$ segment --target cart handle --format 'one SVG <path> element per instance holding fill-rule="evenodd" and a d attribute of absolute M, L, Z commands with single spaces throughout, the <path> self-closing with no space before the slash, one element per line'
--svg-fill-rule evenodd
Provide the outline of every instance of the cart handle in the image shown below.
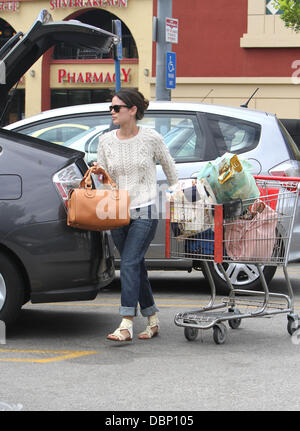
<path fill-rule="evenodd" d="M 295 177 L 277 176 L 271 176 L 273 175 L 266 176 L 254 175 L 255 180 L 256 179 L 263 180 L 271 180 L 285 182 L 300 182 L 300 177 Z"/>

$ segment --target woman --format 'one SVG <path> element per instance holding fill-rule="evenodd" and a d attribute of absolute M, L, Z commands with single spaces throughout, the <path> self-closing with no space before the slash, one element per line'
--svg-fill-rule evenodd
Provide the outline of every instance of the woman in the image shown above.
<path fill-rule="evenodd" d="M 151 128 L 138 126 L 136 121 L 142 119 L 149 103 L 139 91 L 132 89 L 122 89 L 114 95 L 110 108 L 113 124 L 120 127 L 99 137 L 98 156 L 97 161 L 98 165 L 106 170 L 120 189 L 128 190 L 130 198 L 130 225 L 112 230 L 111 235 L 121 257 L 120 271 L 121 289 L 121 302 L 120 313 L 123 318 L 119 327 L 113 333 L 108 335 L 107 339 L 115 341 L 131 341 L 133 336 L 133 317 L 136 316 L 138 303 L 140 304 L 141 314 L 149 319 L 146 330 L 139 334 L 139 339 L 150 339 L 159 333 L 159 323 L 156 313 L 158 309 L 155 304 L 144 260 L 144 256 L 155 234 L 158 222 L 155 204 L 156 196 L 156 159 L 160 162 L 168 179 L 169 187 L 177 184 L 177 175 L 174 162 L 170 155 L 161 135 Z"/>

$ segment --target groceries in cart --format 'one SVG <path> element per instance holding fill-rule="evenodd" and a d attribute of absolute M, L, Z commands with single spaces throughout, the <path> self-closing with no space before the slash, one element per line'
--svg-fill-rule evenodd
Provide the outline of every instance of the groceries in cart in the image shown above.
<path fill-rule="evenodd" d="M 170 221 L 177 225 L 172 227 L 175 229 L 178 235 L 185 236 L 190 236 L 206 230 L 213 226 L 213 205 L 216 201 L 214 194 L 209 184 L 205 185 L 195 179 L 188 180 L 182 180 L 178 182 L 176 190 L 172 194 L 170 205 Z"/>
<path fill-rule="evenodd" d="M 224 228 L 224 241 L 226 253 L 232 260 L 239 261 L 246 261 L 268 259 L 272 256 L 276 240 L 276 230 L 278 219 L 277 213 L 269 205 L 258 199 L 254 204 L 249 207 L 249 211 L 245 215 L 233 220 L 226 221 Z"/>
<path fill-rule="evenodd" d="M 224 155 L 213 161 L 207 163 L 197 176 L 198 181 L 206 186 L 209 184 L 214 194 L 217 203 L 223 203 L 237 199 L 246 199 L 249 203 L 249 199 L 255 200 L 261 195 L 251 172 L 252 166 L 250 162 L 246 160 L 239 159 L 237 155 L 229 153 L 225 153 Z"/>
<path fill-rule="evenodd" d="M 205 230 L 194 235 L 183 239 L 175 235 L 169 227 L 171 218 L 166 220 L 166 257 L 181 258 L 201 261 L 201 266 L 205 272 L 211 289 L 211 295 L 208 304 L 195 310 L 179 312 L 174 319 L 176 325 L 184 328 L 184 335 L 188 341 L 195 341 L 199 331 L 213 329 L 213 338 L 216 344 L 223 344 L 226 339 L 227 329 L 225 322 L 234 330 L 240 327 L 242 319 L 287 314 L 287 331 L 291 335 L 300 329 L 300 319 L 294 308 L 294 296 L 291 281 L 288 274 L 287 267 L 289 260 L 289 252 L 298 203 L 300 187 L 300 178 L 292 178 L 265 176 L 255 176 L 254 179 L 259 191 L 259 197 L 241 197 L 241 214 L 237 216 L 237 208 L 233 201 L 229 201 L 229 209 L 225 209 L 228 202 L 209 204 L 214 222 L 200 225 L 202 229 L 210 227 L 211 231 Z M 236 265 L 231 265 L 232 261 L 244 263 L 247 271 L 259 274 L 261 285 L 261 290 L 255 290 L 241 289 L 238 283 L 234 285 L 229 274 Z M 282 266 L 286 283 L 279 283 L 284 291 L 270 292 L 264 270 L 264 266 Z M 214 263 L 225 282 L 228 288 L 228 297 L 218 298 L 216 294 L 216 286 L 209 262 Z M 201 214 L 206 203 L 202 204 L 200 199 L 196 202 L 190 202 L 183 196 L 182 205 L 200 209 Z M 176 200 L 172 211 L 176 213 Z"/>
<path fill-rule="evenodd" d="M 272 256 L 275 243 L 277 222 L 276 204 L 278 196 L 278 189 L 272 200 L 269 191 L 259 188 L 251 172 L 251 165 L 249 161 L 239 159 L 237 155 L 227 153 L 214 161 L 207 163 L 197 176 L 197 180 L 185 180 L 178 183 L 177 188 L 173 194 L 170 205 L 170 219 L 175 237 L 185 239 L 184 252 L 199 258 L 215 254 L 215 230 L 216 226 L 215 211 L 217 206 L 222 206 L 222 254 L 226 257 L 233 260 L 254 260 L 263 257 L 268 258 Z"/>

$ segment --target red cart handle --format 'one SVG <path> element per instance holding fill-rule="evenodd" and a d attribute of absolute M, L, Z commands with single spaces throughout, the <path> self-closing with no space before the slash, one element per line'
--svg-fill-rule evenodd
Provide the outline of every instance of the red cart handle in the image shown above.
<path fill-rule="evenodd" d="M 255 180 L 256 179 L 263 180 L 271 180 L 285 182 L 300 182 L 300 177 L 293 177 L 279 176 L 275 176 L 269 175 L 271 176 L 266 176 L 254 175 Z"/>

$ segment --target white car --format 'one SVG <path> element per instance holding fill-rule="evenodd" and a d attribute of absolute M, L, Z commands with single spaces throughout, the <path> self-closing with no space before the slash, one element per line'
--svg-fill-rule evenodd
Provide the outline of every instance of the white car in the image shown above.
<path fill-rule="evenodd" d="M 294 176 L 300 176 L 300 153 L 294 142 L 280 121 L 272 114 L 248 109 L 197 103 L 151 102 L 144 118 L 139 123 L 144 126 L 153 127 L 164 136 L 166 144 L 176 162 L 179 178 L 185 179 L 194 177 L 206 161 L 213 160 L 227 152 L 235 153 L 250 160 L 255 174 L 266 174 Z M 109 112 L 109 103 L 76 106 L 50 110 L 7 126 L 8 129 L 31 135 L 41 128 L 70 122 L 87 126 L 91 129 L 78 137 L 78 147 L 76 137 L 72 139 L 72 146 L 85 151 L 88 162 L 95 160 L 99 134 L 112 128 L 111 116 Z M 147 267 L 154 269 L 180 269 L 189 270 L 202 268 L 201 262 L 184 259 L 165 259 L 165 221 L 160 219 L 159 227 L 146 256 Z M 254 265 L 232 263 L 224 265 L 233 285 L 253 289 L 260 285 L 259 275 Z M 295 225 L 290 256 L 291 260 L 300 259 L 300 212 Z M 214 264 L 209 262 L 217 287 L 227 287 L 222 275 Z M 161 166 L 157 165 L 158 186 L 162 187 L 166 182 Z M 265 266 L 264 271 L 267 281 L 272 280 L 276 267 Z"/>
<path fill-rule="evenodd" d="M 96 161 L 97 157 L 98 139 L 103 132 L 108 130 L 107 126 L 98 126 L 89 128 L 83 132 L 70 139 L 66 140 L 63 145 L 67 147 L 82 151 L 86 153 L 85 159 L 88 164 L 93 163 L 91 162 Z"/>

